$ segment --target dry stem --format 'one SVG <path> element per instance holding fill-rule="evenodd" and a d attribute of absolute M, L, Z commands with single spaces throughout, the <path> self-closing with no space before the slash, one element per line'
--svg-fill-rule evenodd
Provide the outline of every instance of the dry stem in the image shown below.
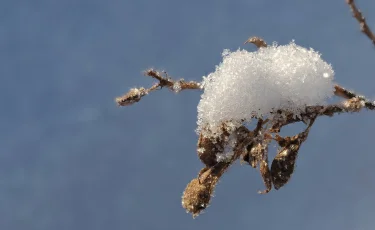
<path fill-rule="evenodd" d="M 346 1 L 350 8 L 352 12 L 354 18 L 359 22 L 361 31 L 372 41 L 373 45 L 375 45 L 375 36 L 370 29 L 366 22 L 365 18 L 362 14 L 360 10 L 356 7 L 354 0 L 346 0 Z"/>
<path fill-rule="evenodd" d="M 141 100 L 142 97 L 153 91 L 161 88 L 166 87 L 175 92 L 178 92 L 182 90 L 189 89 L 201 89 L 200 83 L 193 81 L 187 82 L 182 79 L 177 81 L 173 81 L 172 79 L 167 76 L 166 72 L 164 72 L 165 76 L 163 77 L 157 70 L 150 69 L 145 72 L 145 75 L 153 78 L 159 81 L 159 82 L 155 84 L 151 87 L 147 89 L 143 88 L 144 87 L 138 88 L 134 88 L 124 95 L 115 99 L 116 103 L 120 106 L 126 106 L 131 105 Z"/>

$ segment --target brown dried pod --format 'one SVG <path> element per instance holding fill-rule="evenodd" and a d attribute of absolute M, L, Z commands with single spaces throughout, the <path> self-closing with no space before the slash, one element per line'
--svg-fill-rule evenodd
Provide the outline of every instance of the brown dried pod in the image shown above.
<path fill-rule="evenodd" d="M 257 152 L 260 164 L 260 172 L 266 189 L 262 191 L 258 191 L 258 193 L 263 194 L 269 193 L 272 188 L 272 178 L 270 170 L 268 164 L 268 145 L 270 141 L 268 139 L 264 139 L 262 142 L 257 145 Z"/>
<path fill-rule="evenodd" d="M 263 181 L 266 188 L 265 190 L 261 191 L 260 191 L 257 193 L 264 194 L 265 194 L 271 191 L 272 187 L 272 178 L 270 170 L 268 166 L 268 160 L 266 159 L 264 160 L 262 160 L 260 164 L 260 172 L 262 176 Z"/>
<path fill-rule="evenodd" d="M 187 186 L 184 191 L 182 198 L 182 205 L 186 210 L 187 212 L 192 213 L 193 217 L 198 216 L 204 209 L 208 207 L 211 197 L 213 194 L 215 187 L 219 180 L 219 179 L 230 164 L 221 162 L 215 166 L 211 168 L 204 167 L 199 173 L 198 178 L 193 179 Z"/>
<path fill-rule="evenodd" d="M 260 167 L 260 172 L 266 189 L 262 191 L 258 191 L 258 193 L 263 194 L 268 193 L 272 188 L 272 178 L 268 163 L 268 145 L 271 139 L 269 135 L 267 134 L 263 134 L 265 138 L 261 141 L 263 142 L 252 143 L 248 145 L 247 146 L 243 154 L 242 155 L 242 160 L 249 163 L 253 168 L 256 168 L 259 163 Z"/>
<path fill-rule="evenodd" d="M 245 147 L 252 139 L 252 135 L 246 127 L 240 127 L 233 132 L 235 133 L 238 141 L 233 149 L 234 153 L 228 161 L 223 161 L 218 163 L 211 167 L 205 167 L 199 172 L 198 177 L 192 180 L 187 186 L 183 194 L 182 199 L 182 205 L 188 212 L 193 214 L 193 218 L 197 216 L 208 206 L 216 185 L 220 178 L 236 159 L 238 159 L 241 154 L 241 152 Z"/>
<path fill-rule="evenodd" d="M 294 171 L 299 148 L 299 145 L 295 144 L 292 144 L 284 148 L 277 154 L 272 163 L 271 168 L 272 181 L 276 190 L 280 189 L 283 186 L 289 181 Z"/>
<path fill-rule="evenodd" d="M 296 160 L 298 155 L 299 150 L 301 145 L 307 138 L 311 127 L 315 121 L 317 116 L 316 115 L 310 119 L 310 123 L 307 127 L 304 132 L 302 132 L 292 137 L 286 137 L 284 138 L 276 134 L 276 140 L 282 148 L 280 152 L 277 154 L 272 163 L 271 168 L 272 181 L 276 190 L 280 189 L 283 186 L 289 181 L 295 169 Z"/>
<path fill-rule="evenodd" d="M 193 218 L 200 214 L 201 211 L 205 209 L 208 205 L 210 201 L 211 197 L 211 191 L 210 186 L 207 185 L 200 182 L 198 178 L 194 178 L 187 186 L 183 194 L 182 199 L 182 205 L 186 210 L 188 212 L 193 214 Z"/>
<path fill-rule="evenodd" d="M 116 103 L 120 106 L 126 106 L 131 105 L 139 101 L 140 101 L 143 96 L 147 95 L 147 91 L 145 88 L 141 87 L 142 88 L 133 88 L 126 94 L 120 97 L 116 98 Z"/>

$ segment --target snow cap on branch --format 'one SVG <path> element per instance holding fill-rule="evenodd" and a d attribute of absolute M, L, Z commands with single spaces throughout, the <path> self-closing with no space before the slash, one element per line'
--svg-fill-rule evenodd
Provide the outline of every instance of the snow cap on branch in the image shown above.
<path fill-rule="evenodd" d="M 205 89 L 198 106 L 197 133 L 209 129 L 211 134 L 217 135 L 221 134 L 220 127 L 221 122 L 232 121 L 239 125 L 244 120 L 248 122 L 254 117 L 269 118 L 272 112 L 279 109 L 294 113 L 297 117 L 307 105 L 318 105 L 325 104 L 325 100 L 333 94 L 334 82 L 333 84 L 334 72 L 330 64 L 321 59 L 320 53 L 297 45 L 293 42 L 287 45 L 273 45 L 265 48 L 261 48 L 255 52 L 249 52 L 245 50 L 239 50 L 232 52 L 224 49 L 222 62 L 217 66 L 214 72 L 203 78 L 202 87 Z"/>

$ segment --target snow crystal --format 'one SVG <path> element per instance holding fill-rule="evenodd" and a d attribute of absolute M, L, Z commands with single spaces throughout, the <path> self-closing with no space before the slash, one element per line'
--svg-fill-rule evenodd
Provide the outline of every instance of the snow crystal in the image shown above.
<path fill-rule="evenodd" d="M 179 93 L 180 92 L 182 88 L 181 87 L 181 82 L 180 81 L 176 81 L 173 85 L 173 90 L 175 93 Z"/>
<path fill-rule="evenodd" d="M 217 162 L 226 162 L 230 161 L 233 155 L 234 155 L 234 151 L 233 150 L 237 142 L 237 139 L 236 139 L 234 134 L 232 130 L 231 133 L 229 137 L 225 140 L 226 144 L 223 152 L 216 153 Z"/>
<path fill-rule="evenodd" d="M 334 72 L 330 64 L 321 59 L 320 54 L 312 49 L 307 49 L 292 42 L 283 46 L 275 44 L 266 48 L 261 48 L 255 52 L 249 52 L 245 50 L 239 50 L 232 52 L 224 49 L 223 60 L 214 72 L 203 78 L 202 87 L 205 89 L 198 106 L 198 123 L 197 133 L 207 128 L 214 133 L 220 133 L 220 123 L 228 121 L 249 121 L 254 117 L 270 117 L 272 111 L 280 109 L 293 113 L 297 116 L 308 105 L 325 104 L 325 100 L 333 94 L 333 82 Z"/>

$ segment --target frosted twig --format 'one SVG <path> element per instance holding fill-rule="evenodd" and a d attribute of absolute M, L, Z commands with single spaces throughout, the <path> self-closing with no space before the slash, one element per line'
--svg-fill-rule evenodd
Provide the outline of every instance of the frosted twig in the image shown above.
<path fill-rule="evenodd" d="M 334 94 L 337 96 L 344 97 L 342 98 L 350 99 L 356 97 L 360 99 L 360 100 L 364 102 L 365 107 L 370 110 L 374 110 L 375 108 L 375 101 L 371 101 L 367 99 L 363 96 L 359 96 L 355 94 L 355 93 L 344 88 L 336 84 Z"/>
<path fill-rule="evenodd" d="M 360 10 L 356 7 L 354 0 L 346 0 L 346 1 L 350 8 L 352 12 L 354 18 L 359 22 L 361 31 L 372 41 L 373 45 L 375 45 L 375 36 L 370 29 L 366 22 L 365 18 L 362 14 Z"/>
<path fill-rule="evenodd" d="M 200 83 L 193 81 L 186 82 L 182 79 L 175 81 L 168 77 L 164 71 L 165 76 L 162 76 L 157 70 L 150 69 L 145 72 L 145 75 L 153 78 L 159 81 L 159 82 L 155 84 L 151 87 L 147 89 L 143 88 L 144 87 L 138 88 L 134 88 L 124 95 L 116 98 L 116 103 L 120 106 L 126 106 L 131 105 L 139 101 L 144 96 L 153 91 L 161 88 L 166 87 L 173 91 L 178 92 L 182 90 L 189 89 L 201 89 Z"/>
<path fill-rule="evenodd" d="M 275 133 L 279 132 L 282 127 L 293 123 L 303 121 L 310 118 L 314 116 L 328 116 L 332 117 L 334 114 L 358 112 L 365 108 L 371 110 L 375 110 L 375 102 L 372 102 L 365 98 L 366 97 L 356 95 L 354 92 L 349 91 L 338 85 L 335 85 L 335 95 L 345 98 L 346 100 L 338 104 L 329 105 L 323 106 L 319 105 L 315 106 L 307 106 L 304 112 L 300 114 L 300 117 L 296 117 L 295 115 L 291 113 L 287 114 L 285 120 L 280 120 L 273 124 L 270 131 Z M 282 114 L 285 111 L 279 111 L 276 112 Z"/>

